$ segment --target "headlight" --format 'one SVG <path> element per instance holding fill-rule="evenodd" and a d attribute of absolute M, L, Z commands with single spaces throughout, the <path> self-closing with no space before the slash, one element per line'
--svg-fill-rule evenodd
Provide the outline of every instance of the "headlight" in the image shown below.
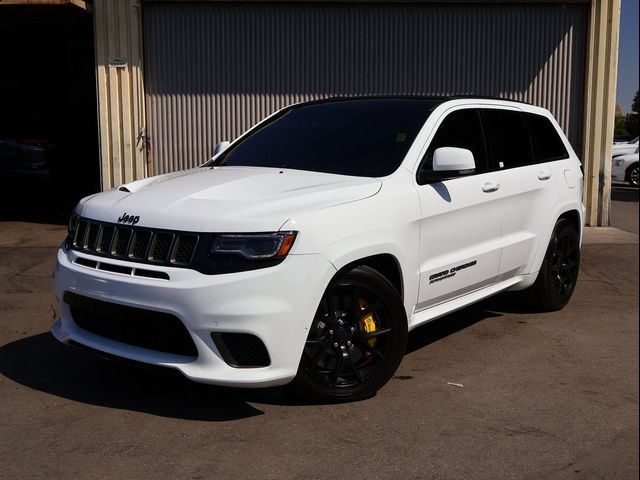
<path fill-rule="evenodd" d="M 221 234 L 216 236 L 213 241 L 210 250 L 210 254 L 223 254 L 238 255 L 250 260 L 255 260 L 285 257 L 289 252 L 295 240 L 296 232 L 275 232 L 277 233 L 253 234 Z"/>
<path fill-rule="evenodd" d="M 617 167 L 618 167 L 624 164 L 624 160 L 620 159 L 614 159 L 613 161 L 613 165 Z"/>
<path fill-rule="evenodd" d="M 295 241 L 297 232 L 287 231 L 285 232 L 251 233 L 237 233 L 213 234 L 206 251 L 201 255 L 196 255 L 196 269 L 205 274 L 216 274 L 229 273 L 253 270 L 274 266 L 283 262 L 290 251 Z"/>

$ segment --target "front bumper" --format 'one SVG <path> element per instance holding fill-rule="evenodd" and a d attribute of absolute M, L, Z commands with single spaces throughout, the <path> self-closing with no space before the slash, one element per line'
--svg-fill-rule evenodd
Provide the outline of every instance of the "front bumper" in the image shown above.
<path fill-rule="evenodd" d="M 613 162 L 611 175 L 613 180 L 622 182 L 626 181 L 626 169 L 627 165 L 623 162 L 616 164 L 614 158 Z"/>
<path fill-rule="evenodd" d="M 206 275 L 187 269 L 159 267 L 153 268 L 169 274 L 170 280 L 147 278 L 99 270 L 74 263 L 79 258 L 101 260 L 96 257 L 61 248 L 58 252 L 54 283 L 54 293 L 60 303 L 60 317 L 51 330 L 54 336 L 63 343 L 75 342 L 108 354 L 153 365 L 175 368 L 194 381 L 229 386 L 260 387 L 286 384 L 295 377 L 309 328 L 325 288 L 336 270 L 330 262 L 320 255 L 290 255 L 281 265 L 253 271 L 218 275 Z M 107 302 L 172 314 L 183 322 L 195 345 L 198 353 L 197 357 L 189 357 L 151 350 L 119 342 L 83 330 L 73 320 L 70 306 L 63 301 L 65 291 Z M 271 360 L 270 366 L 254 368 L 235 368 L 226 363 L 211 337 L 211 333 L 249 333 L 258 337 L 265 344 Z M 139 264 L 109 259 L 109 263 L 129 267 L 139 267 Z"/>

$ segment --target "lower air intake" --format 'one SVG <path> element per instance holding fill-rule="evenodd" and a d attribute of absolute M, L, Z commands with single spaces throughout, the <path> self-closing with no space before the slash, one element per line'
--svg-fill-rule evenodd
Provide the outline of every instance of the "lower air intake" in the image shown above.
<path fill-rule="evenodd" d="M 226 363 L 233 367 L 250 368 L 264 367 L 270 365 L 270 358 L 264 343 L 255 335 L 244 333 L 211 333 L 211 336 Z"/>
<path fill-rule="evenodd" d="M 170 314 L 120 305 L 93 299 L 69 292 L 65 292 L 63 299 L 70 307 L 73 320 L 80 328 L 93 334 L 126 344 L 157 351 L 191 357 L 197 357 L 197 350 L 190 335 L 182 322 L 176 317 Z"/>

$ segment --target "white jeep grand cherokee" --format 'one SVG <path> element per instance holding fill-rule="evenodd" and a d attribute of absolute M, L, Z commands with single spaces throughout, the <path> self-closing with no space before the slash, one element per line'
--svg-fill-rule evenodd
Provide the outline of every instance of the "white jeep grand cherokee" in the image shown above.
<path fill-rule="evenodd" d="M 317 401 L 341 401 L 367 398 L 386 383 L 401 362 L 410 329 L 501 291 L 528 289 L 537 308 L 559 310 L 570 300 L 578 274 L 583 217 L 581 163 L 550 112 L 527 104 L 477 98 L 388 98 L 327 99 L 290 106 L 264 120 L 199 168 L 137 181 L 81 200 L 72 216 L 68 237 L 58 252 L 54 287 L 62 312 L 52 331 L 57 339 L 118 357 L 176 369 L 195 381 L 222 385 L 252 387 L 292 384 L 295 390 Z"/>

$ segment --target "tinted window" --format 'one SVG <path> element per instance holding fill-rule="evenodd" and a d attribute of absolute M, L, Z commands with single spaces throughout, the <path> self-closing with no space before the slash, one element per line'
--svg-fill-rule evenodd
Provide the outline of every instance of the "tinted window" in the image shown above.
<path fill-rule="evenodd" d="M 433 160 L 433 155 L 436 149 L 443 147 L 453 147 L 462 148 L 470 150 L 473 154 L 476 165 L 476 172 L 487 171 L 487 164 L 484 139 L 480 119 L 477 110 L 466 109 L 454 111 L 445 118 L 438 128 L 434 137 L 431 142 L 423 160 L 420 170 L 421 174 L 432 170 Z M 451 172 L 446 172 L 449 176 Z"/>
<path fill-rule="evenodd" d="M 490 161 L 500 169 L 518 167 L 533 164 L 533 157 L 529 135 L 519 112 L 507 110 L 483 109 L 481 113 L 485 135 L 487 140 L 487 148 Z"/>
<path fill-rule="evenodd" d="M 389 175 L 397 169 L 433 108 L 439 102 L 423 100 L 360 100 L 332 102 L 294 107 L 249 136 L 237 146 L 216 159 L 216 165 L 276 167 L 358 176 L 376 177 Z"/>
<path fill-rule="evenodd" d="M 522 115 L 530 136 L 535 161 L 539 163 L 569 158 L 569 155 L 564 145 L 555 128 L 548 118 L 539 115 L 524 113 Z"/>

